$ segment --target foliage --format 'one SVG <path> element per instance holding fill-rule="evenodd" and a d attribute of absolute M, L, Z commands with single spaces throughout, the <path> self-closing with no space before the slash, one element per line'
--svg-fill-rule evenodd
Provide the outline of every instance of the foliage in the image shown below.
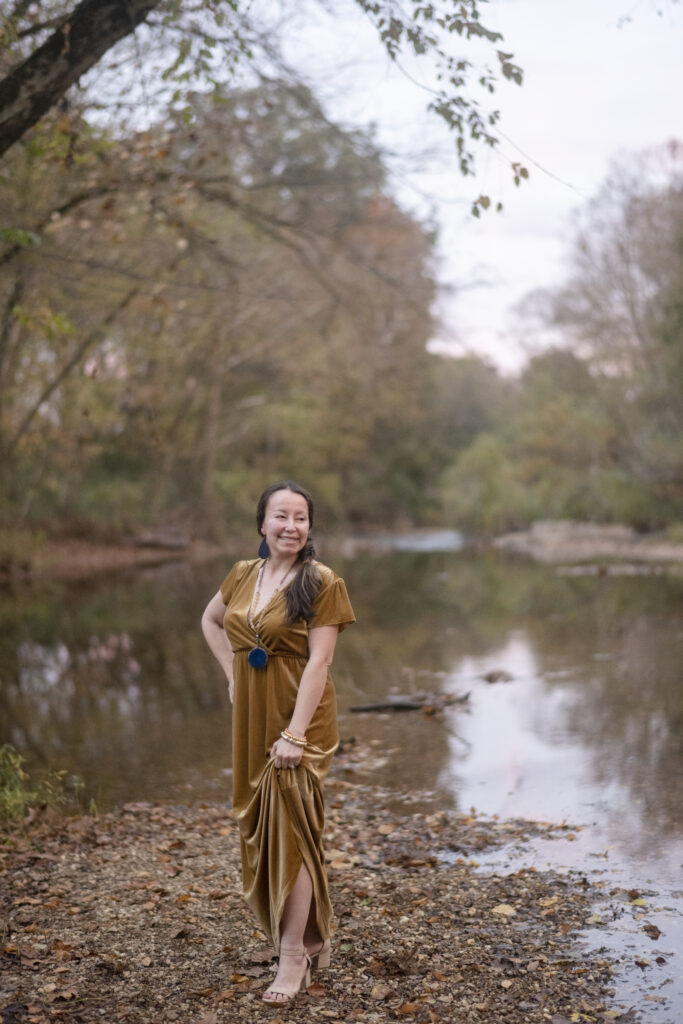
<path fill-rule="evenodd" d="M 555 349 L 531 359 L 517 380 L 507 380 L 480 358 L 447 359 L 428 353 L 435 290 L 431 226 L 418 224 L 386 194 L 384 164 L 371 135 L 332 125 L 309 90 L 277 82 L 225 95 L 192 95 L 189 125 L 181 112 L 167 123 L 118 139 L 85 120 L 48 121 L 10 155 L 10 173 L 0 184 L 2 220 L 22 227 L 0 243 L 2 323 L 0 330 L 0 444 L 4 523 L 88 534 L 129 535 L 144 527 L 175 525 L 204 536 L 224 537 L 226 523 L 247 521 L 264 481 L 282 476 L 300 478 L 315 490 L 325 523 L 391 526 L 448 521 L 472 532 L 494 533 L 552 517 L 628 523 L 649 530 L 681 520 L 683 503 L 681 282 L 683 278 L 683 196 L 675 151 L 647 177 L 622 169 L 585 212 L 576 240 L 574 277 L 566 289 L 535 299 L 536 311 L 576 339 L 574 351 Z"/>
<path fill-rule="evenodd" d="M 6 317 L 0 356 L 0 435 L 10 519 L 22 512 L 26 522 L 65 521 L 124 533 L 169 517 L 216 535 L 237 506 L 251 509 L 265 478 L 283 475 L 321 481 L 320 498 L 330 519 L 410 516 L 423 501 L 425 483 L 433 465 L 416 439 L 427 436 L 430 308 L 434 292 L 430 236 L 385 194 L 383 163 L 370 136 L 330 125 L 309 91 L 279 83 L 223 97 L 194 96 L 192 126 L 183 120 L 117 141 L 81 121 L 72 153 L 79 158 L 65 165 L 59 124 L 44 127 L 46 146 L 15 149 L 13 175 L 0 189 L 0 203 L 40 236 L 41 245 L 30 249 L 10 244 L 1 257 L 9 271 L 0 290 Z"/>
<path fill-rule="evenodd" d="M 642 530 L 658 529 L 680 520 L 683 509 L 683 260 L 683 148 L 673 144 L 641 155 L 613 170 L 598 194 L 579 215 L 573 247 L 573 269 L 569 283 L 554 292 L 537 294 L 527 302 L 527 315 L 564 332 L 568 347 L 549 351 L 530 360 L 509 396 L 503 421 L 485 426 L 442 476 L 442 491 L 449 516 L 469 529 L 491 531 L 516 528 L 537 519 L 566 518 L 604 522 L 622 521 Z"/>
<path fill-rule="evenodd" d="M 48 7 L 21 0 L 0 22 L 0 33 L 5 49 L 0 86 L 0 154 L 18 140 L 44 112 L 68 95 L 70 87 L 80 79 L 89 108 L 98 110 L 116 124 L 140 109 L 174 111 L 190 122 L 193 116 L 191 92 L 216 93 L 253 79 L 287 75 L 290 86 L 302 80 L 286 67 L 278 49 L 291 6 L 288 2 L 254 4 L 230 0 L 204 0 L 189 6 L 173 0 L 136 0 L 126 8 L 126 18 L 112 0 L 53 0 Z M 431 100 L 428 107 L 454 134 L 459 169 L 464 176 L 475 173 L 477 149 L 496 146 L 499 112 L 482 106 L 475 95 L 481 89 L 488 102 L 501 78 L 521 85 L 523 72 L 503 46 L 503 35 L 484 24 L 485 0 L 431 3 L 409 0 L 403 7 L 390 0 L 355 0 L 355 4 L 371 23 L 389 59 L 400 66 L 404 60 L 418 60 Z M 528 176 L 527 169 L 516 163 L 509 165 L 515 185 Z M 472 204 L 475 216 L 491 206 L 490 196 L 481 196 Z M 315 17 L 315 7 L 297 6 L 297 13 Z M 483 62 L 469 59 L 483 53 Z"/>
<path fill-rule="evenodd" d="M 67 773 L 63 771 L 51 772 L 38 781 L 31 778 L 23 767 L 25 760 L 11 744 L 3 744 L 0 748 L 0 829 L 7 830 L 23 822 L 31 809 L 62 806 L 67 800 L 65 785 Z"/>

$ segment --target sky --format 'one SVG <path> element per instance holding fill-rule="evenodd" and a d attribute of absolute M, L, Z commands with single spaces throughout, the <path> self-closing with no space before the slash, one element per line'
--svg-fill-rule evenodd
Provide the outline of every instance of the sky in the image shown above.
<path fill-rule="evenodd" d="M 303 64 L 329 115 L 347 125 L 375 125 L 378 141 L 391 152 L 391 187 L 403 205 L 422 217 L 433 217 L 439 228 L 438 274 L 444 290 L 437 309 L 442 323 L 431 347 L 457 355 L 470 351 L 493 360 L 504 372 L 514 372 L 548 340 L 532 332 L 514 311 L 523 297 L 536 289 L 561 285 L 568 275 L 573 216 L 599 188 L 613 162 L 628 159 L 628 154 L 683 136 L 683 3 L 669 0 L 495 0 L 481 6 L 484 23 L 504 34 L 502 46 L 524 70 L 524 85 L 503 82 L 490 102 L 501 111 L 499 154 L 483 152 L 476 180 L 461 178 L 448 132 L 426 109 L 430 97 L 418 84 L 427 81 L 429 69 L 415 64 L 396 69 L 382 52 L 374 30 L 351 0 L 334 0 L 334 18 L 316 6 L 292 21 L 285 53 L 299 69 Z M 482 192 L 504 202 L 504 213 L 491 212 L 477 221 L 469 213 L 471 201 Z M 530 180 L 515 189 L 508 166 L 518 159 L 530 169 Z M 460 43 L 463 55 L 475 60 L 484 52 Z M 425 147 L 435 152 L 425 158 Z"/>

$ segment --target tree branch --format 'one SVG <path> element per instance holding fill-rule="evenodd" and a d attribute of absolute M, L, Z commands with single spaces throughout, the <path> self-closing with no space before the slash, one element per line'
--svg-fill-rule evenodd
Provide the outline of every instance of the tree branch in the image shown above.
<path fill-rule="evenodd" d="M 136 287 L 127 292 L 125 296 L 81 343 L 76 350 L 52 380 L 44 389 L 39 397 L 26 414 L 11 440 L 6 453 L 11 455 L 28 429 L 31 423 L 41 406 L 52 394 L 73 369 L 78 365 L 88 348 L 100 340 L 105 330 L 138 294 L 140 288 Z"/>
<path fill-rule="evenodd" d="M 17 32 L 17 39 L 24 39 L 28 37 L 37 35 L 44 30 L 59 27 L 63 21 L 63 17 L 55 17 L 47 21 L 34 24 L 23 29 Z"/>
<path fill-rule="evenodd" d="M 58 29 L 33 53 L 0 82 L 0 157 L 53 106 L 58 99 L 117 42 L 133 31 L 162 0 L 82 0 L 62 21 Z"/>

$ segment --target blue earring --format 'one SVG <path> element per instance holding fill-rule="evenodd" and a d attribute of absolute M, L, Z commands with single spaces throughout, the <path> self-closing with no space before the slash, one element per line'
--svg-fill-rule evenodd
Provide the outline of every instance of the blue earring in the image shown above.
<path fill-rule="evenodd" d="M 269 557 L 269 549 L 265 538 L 263 538 L 259 547 L 258 552 L 258 557 L 265 559 Z"/>

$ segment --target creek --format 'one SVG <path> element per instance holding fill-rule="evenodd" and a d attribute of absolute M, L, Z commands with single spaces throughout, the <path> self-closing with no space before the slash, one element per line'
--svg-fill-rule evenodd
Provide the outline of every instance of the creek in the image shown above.
<path fill-rule="evenodd" d="M 348 771 L 350 779 L 374 788 L 375 798 L 403 813 L 416 806 L 570 823 L 574 838 L 510 849 L 482 860 L 483 867 L 507 872 L 523 865 L 579 870 L 611 887 L 639 891 L 646 908 L 586 933 L 586 941 L 620 949 L 623 963 L 618 992 L 651 1021 L 683 1020 L 683 984 L 675 951 L 681 948 L 681 866 L 683 859 L 683 577 L 679 574 L 611 568 L 605 572 L 538 565 L 497 553 L 478 554 L 460 547 L 455 536 L 445 533 L 347 548 L 346 555 L 322 555 L 345 578 L 358 621 L 339 638 L 333 671 L 339 698 L 341 735 L 363 753 Z M 230 565 L 173 563 L 76 582 L 17 587 L 0 595 L 0 742 L 10 742 L 26 756 L 29 767 L 63 769 L 82 780 L 81 801 L 102 810 L 134 800 L 176 802 L 230 799 L 230 714 L 225 681 L 198 628 L 201 612 Z M 390 694 L 469 694 L 467 701 L 431 715 L 420 712 L 353 714 L 349 707 L 377 702 Z M 642 933 L 641 919 L 662 929 L 656 943 Z M 631 966 L 648 954 L 647 968 Z M 658 952 L 666 965 L 654 966 Z"/>

